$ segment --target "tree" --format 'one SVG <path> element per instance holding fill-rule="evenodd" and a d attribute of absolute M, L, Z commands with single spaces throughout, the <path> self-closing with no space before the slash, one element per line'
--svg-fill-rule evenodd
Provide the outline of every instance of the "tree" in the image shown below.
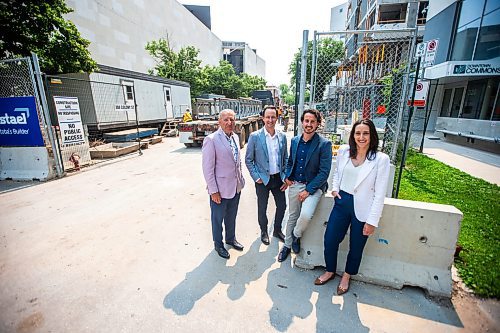
<path fill-rule="evenodd" d="M 239 76 L 242 82 L 242 90 L 240 96 L 243 97 L 250 97 L 253 91 L 256 90 L 261 90 L 265 89 L 266 84 L 266 80 L 261 77 L 257 76 L 253 76 L 246 73 L 240 73 Z"/>
<path fill-rule="evenodd" d="M 322 100 L 323 93 L 326 85 L 329 84 L 333 76 L 337 74 L 338 64 L 344 57 L 345 51 L 343 42 L 334 40 L 331 38 L 323 38 L 317 44 L 317 56 L 315 84 L 315 92 L 314 101 L 318 102 Z M 310 83 L 312 65 L 313 41 L 308 41 L 306 76 L 306 85 Z M 289 66 L 289 74 L 291 74 L 291 81 L 292 85 L 295 84 L 296 73 L 296 64 L 301 57 L 302 48 L 299 48 L 298 52 L 296 52 L 292 61 Z M 297 69 L 300 74 L 300 65 Z"/>
<path fill-rule="evenodd" d="M 206 92 L 223 95 L 229 98 L 250 97 L 252 92 L 255 90 L 260 90 L 265 88 L 266 82 L 264 79 L 258 76 L 253 76 L 246 73 L 236 74 L 233 66 L 228 61 L 221 60 L 218 66 L 212 66 L 208 65 L 203 68 L 203 73 L 209 83 L 204 88 Z"/>
<path fill-rule="evenodd" d="M 147 43 L 145 48 L 150 54 L 156 62 L 156 66 L 152 69 L 147 70 L 150 74 L 168 78 L 170 79 L 184 81 L 189 83 L 191 87 L 191 92 L 192 96 L 197 96 L 203 92 L 206 85 L 206 80 L 202 73 L 201 62 L 198 58 L 199 50 L 192 46 L 182 47 L 177 54 L 171 47 L 168 38 L 156 41 L 152 41 Z"/>
<path fill-rule="evenodd" d="M 290 88 L 287 84 L 281 84 L 280 83 L 279 88 L 281 92 L 281 96 L 284 103 L 290 105 L 294 105 L 295 101 L 295 91 Z"/>
<path fill-rule="evenodd" d="M 205 88 L 205 92 L 215 94 L 224 95 L 229 98 L 237 98 L 241 89 L 241 82 L 235 72 L 234 68 L 229 62 L 220 60 L 219 66 L 211 66 L 209 65 L 205 66 L 203 70 L 208 82 Z"/>
<path fill-rule="evenodd" d="M 266 82 L 263 78 L 256 76 L 252 76 L 245 73 L 236 74 L 233 66 L 228 61 L 220 61 L 218 66 L 207 65 L 201 68 L 201 61 L 198 57 L 200 51 L 191 45 L 183 48 L 177 53 L 170 47 L 168 38 L 148 42 L 145 47 L 156 62 L 156 66 L 148 72 L 152 74 L 172 79 L 184 81 L 189 83 L 191 87 L 191 95 L 195 97 L 205 93 L 210 93 L 223 95 L 229 98 L 248 97 L 253 90 L 264 89 Z"/>
<path fill-rule="evenodd" d="M 90 42 L 82 37 L 73 23 L 65 19 L 63 15 L 72 12 L 71 8 L 67 7 L 64 0 L 30 1 L 13 0 L 0 1 L 0 50 L 0 57 L 28 56 L 33 52 L 39 56 L 41 69 L 48 73 L 64 73 L 85 71 L 91 72 L 97 69 L 97 64 L 91 57 L 87 48 Z"/>

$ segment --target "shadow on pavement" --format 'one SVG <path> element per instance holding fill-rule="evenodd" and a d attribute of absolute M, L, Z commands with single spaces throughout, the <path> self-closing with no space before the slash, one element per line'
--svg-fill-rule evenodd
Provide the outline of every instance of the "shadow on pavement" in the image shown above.
<path fill-rule="evenodd" d="M 289 259 L 279 268 L 275 269 L 269 273 L 266 290 L 273 302 L 273 306 L 269 311 L 270 322 L 275 329 L 281 332 L 287 331 L 293 322 L 295 317 L 302 319 L 306 318 L 312 314 L 314 309 L 316 313 L 316 332 L 367 332 L 370 330 L 361 323 L 358 312 L 357 302 L 352 300 L 348 301 L 344 301 L 343 305 L 333 303 L 332 299 L 335 294 L 336 284 L 339 281 L 320 287 L 314 286 L 311 278 L 311 274 L 305 274 L 297 268 L 290 267 Z"/>
<path fill-rule="evenodd" d="M 169 152 L 169 153 L 178 154 L 192 154 L 201 155 L 201 147 L 183 147 L 176 149 Z"/>
<path fill-rule="evenodd" d="M 425 296 L 421 289 L 408 287 L 401 290 L 390 289 L 352 280 L 350 291 L 342 296 L 336 296 L 336 287 L 339 281 L 339 276 L 324 286 L 313 286 L 315 276 L 322 274 L 323 270 L 304 271 L 291 265 L 289 257 L 281 266 L 270 271 L 267 276 L 266 291 L 272 302 L 272 306 L 268 311 L 270 324 L 278 331 L 284 332 L 290 329 L 295 318 L 304 319 L 312 315 L 316 315 L 316 332 L 368 332 L 370 327 L 364 326 L 383 319 L 377 317 L 377 311 L 371 312 L 369 307 L 384 309 L 411 316 L 458 327 L 464 327 L 451 302 L 438 302 Z M 210 292 L 219 283 L 227 285 L 227 298 L 234 301 L 243 297 L 250 283 L 259 280 L 266 271 L 275 263 L 278 250 L 278 242 L 272 242 L 263 253 L 258 251 L 261 245 L 260 239 L 256 239 L 251 245 L 247 252 L 237 258 L 234 266 L 227 266 L 227 261 L 223 260 L 213 251 L 192 271 L 186 274 L 185 279 L 165 296 L 163 304 L 166 309 L 171 309 L 176 315 L 187 315 L 194 307 L 197 302 Z M 361 311 L 363 315 L 363 322 L 360 316 Z"/>
<path fill-rule="evenodd" d="M 227 294 L 228 298 L 234 301 L 239 299 L 244 295 L 247 285 L 251 282 L 259 279 L 262 275 L 275 261 L 275 256 L 278 251 L 271 246 L 267 247 L 266 251 L 259 253 L 260 239 L 256 239 L 252 244 L 249 250 L 244 254 L 239 256 L 234 266 L 226 266 L 227 262 L 219 257 L 215 251 L 211 252 L 200 265 L 186 275 L 185 279 L 172 290 L 164 299 L 163 303 L 165 308 L 171 309 L 178 315 L 185 315 L 192 310 L 196 302 L 211 291 L 219 282 L 228 285 Z"/>
<path fill-rule="evenodd" d="M 47 182 L 35 180 L 31 181 L 23 181 L 7 180 L 3 180 L 1 181 L 0 182 L 0 194 L 14 191 L 19 190 L 30 187 L 40 185 L 45 183 Z"/>

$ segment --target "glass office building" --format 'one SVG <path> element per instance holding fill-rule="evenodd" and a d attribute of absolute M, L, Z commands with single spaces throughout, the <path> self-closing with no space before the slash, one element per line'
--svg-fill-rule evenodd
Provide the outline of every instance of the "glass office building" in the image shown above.
<path fill-rule="evenodd" d="M 465 0 L 463 1 L 430 1 L 430 15 L 427 19 L 424 41 L 437 39 L 439 43 L 435 64 L 425 70 L 425 77 L 432 80 L 433 88 L 430 93 L 433 115 L 431 122 L 435 127 L 436 132 L 455 142 L 471 145 L 500 153 L 500 95 L 500 0 Z M 450 3 L 447 7 L 442 4 Z M 433 11 L 433 4 L 437 10 Z"/>

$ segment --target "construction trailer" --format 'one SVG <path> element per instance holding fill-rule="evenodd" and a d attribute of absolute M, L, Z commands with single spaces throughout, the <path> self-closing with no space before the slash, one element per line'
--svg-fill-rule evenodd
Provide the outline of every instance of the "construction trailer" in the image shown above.
<path fill-rule="evenodd" d="M 187 108 L 191 108 L 190 86 L 187 82 L 178 81 L 132 71 L 99 65 L 99 71 L 91 73 L 74 73 L 55 76 L 48 76 L 46 81 L 49 107 L 53 124 L 58 124 L 53 96 L 78 97 L 82 123 L 87 129 L 90 140 L 101 139 L 105 133 L 140 127 L 158 128 L 159 131 L 177 124 Z"/>
<path fill-rule="evenodd" d="M 218 116 L 220 112 L 225 109 L 232 109 L 236 114 L 236 120 L 235 133 L 239 136 L 240 146 L 242 149 L 248 140 L 250 133 L 257 130 L 263 126 L 260 115 L 262 108 L 261 101 L 250 98 L 241 98 L 235 99 L 221 98 L 205 99 L 196 97 L 193 109 L 193 121 L 178 124 L 180 142 L 185 144 L 186 147 L 196 147 L 201 145 L 205 137 L 218 129 Z"/>

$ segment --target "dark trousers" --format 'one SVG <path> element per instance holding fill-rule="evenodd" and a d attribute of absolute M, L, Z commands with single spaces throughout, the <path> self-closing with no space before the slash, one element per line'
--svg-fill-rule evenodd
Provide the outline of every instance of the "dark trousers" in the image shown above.
<path fill-rule="evenodd" d="M 267 185 L 255 183 L 258 207 L 258 221 L 261 231 L 267 231 L 268 224 L 267 211 L 269 192 L 272 192 L 276 206 L 276 211 L 274 221 L 274 230 L 281 230 L 282 226 L 282 222 L 286 208 L 286 203 L 285 192 L 280 190 L 280 188 L 283 184 L 279 173 L 274 175 L 271 175 L 270 180 Z"/>
<path fill-rule="evenodd" d="M 224 223 L 225 229 L 225 239 L 226 243 L 235 241 L 235 223 L 240 197 L 240 193 L 238 193 L 231 199 L 221 199 L 221 203 L 217 204 L 210 199 L 211 216 L 212 232 L 214 244 L 215 247 L 222 247 L 223 243 L 222 232 L 223 228 L 222 224 Z"/>
<path fill-rule="evenodd" d="M 336 273 L 337 263 L 338 249 L 346 234 L 349 227 L 350 227 L 349 251 L 346 265 L 345 272 L 351 275 L 357 274 L 361 263 L 362 255 L 368 236 L 363 235 L 364 222 L 361 222 L 355 217 L 353 196 L 344 191 L 340 191 L 341 199 L 335 197 L 335 204 L 331 212 L 324 237 L 324 254 L 326 265 L 326 271 Z"/>

